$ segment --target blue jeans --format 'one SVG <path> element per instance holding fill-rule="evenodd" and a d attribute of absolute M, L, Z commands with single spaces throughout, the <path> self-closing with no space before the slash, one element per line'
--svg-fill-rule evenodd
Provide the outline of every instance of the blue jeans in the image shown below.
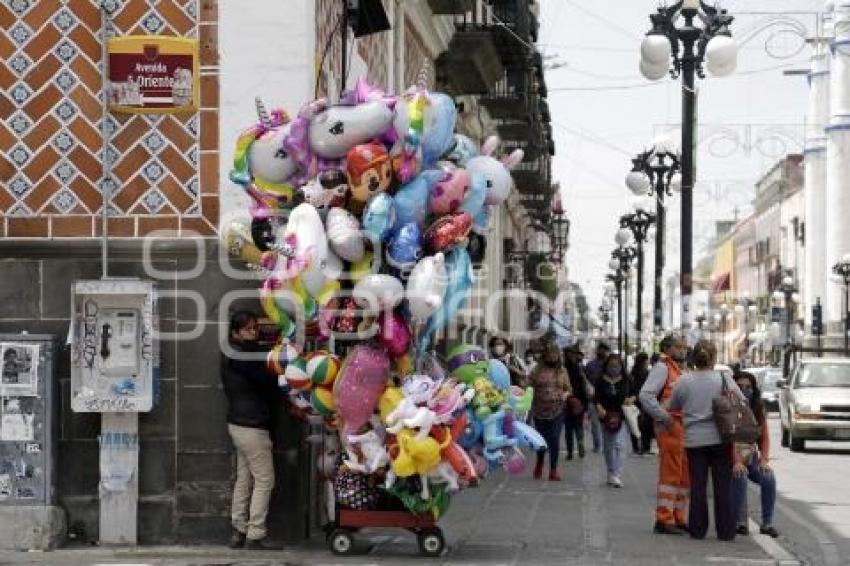
<path fill-rule="evenodd" d="M 554 472 L 557 468 L 560 445 L 560 439 L 564 422 L 564 413 L 563 411 L 555 417 L 551 419 L 534 418 L 535 427 L 547 443 L 547 449 L 540 450 L 537 454 L 537 463 L 542 466 L 544 455 L 548 450 L 550 459 L 550 470 Z"/>
<path fill-rule="evenodd" d="M 614 475 L 620 477 L 623 471 L 625 459 L 627 452 L 627 440 L 628 434 L 627 427 L 623 422 L 617 431 L 611 431 L 607 427 L 603 427 L 602 431 L 605 461 L 609 473 Z"/>
<path fill-rule="evenodd" d="M 776 480 L 772 471 L 765 473 L 760 469 L 758 455 L 754 454 L 747 468 L 747 474 L 734 477 L 735 506 L 738 525 L 747 523 L 747 484 L 748 480 L 760 485 L 762 526 L 767 526 L 772 524 L 776 499 Z"/>

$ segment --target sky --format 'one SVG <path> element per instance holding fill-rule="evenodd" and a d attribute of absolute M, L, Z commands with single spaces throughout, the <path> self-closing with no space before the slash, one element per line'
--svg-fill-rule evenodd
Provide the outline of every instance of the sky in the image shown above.
<path fill-rule="evenodd" d="M 541 0 L 541 29 L 538 46 L 547 61 L 546 75 L 557 153 L 553 163 L 554 179 L 561 184 L 564 205 L 572 222 L 570 248 L 567 259 L 570 278 L 584 288 L 593 313 L 600 301 L 619 216 L 632 210 L 633 197 L 623 181 L 631 166 L 631 158 L 666 132 L 678 141 L 681 116 L 680 84 L 669 78 L 651 84 L 638 73 L 640 41 L 649 28 L 649 16 L 659 4 L 656 0 Z M 801 153 L 808 92 L 805 76 L 785 76 L 784 71 L 806 69 L 811 52 L 801 37 L 814 35 L 823 0 L 727 0 L 721 4 L 737 18 L 731 28 L 740 48 L 735 75 L 698 81 L 699 143 L 697 158 L 697 183 L 694 194 L 694 264 L 707 253 L 716 221 L 746 216 L 750 211 L 755 182 L 786 153 Z M 668 208 L 667 273 L 679 272 L 679 198 L 674 198 Z M 655 259 L 649 252 L 646 271 L 651 275 Z"/>

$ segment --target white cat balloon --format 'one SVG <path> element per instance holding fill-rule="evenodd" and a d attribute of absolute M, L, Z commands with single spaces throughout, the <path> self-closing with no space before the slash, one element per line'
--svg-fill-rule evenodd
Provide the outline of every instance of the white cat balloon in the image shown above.
<path fill-rule="evenodd" d="M 517 149 L 499 161 L 493 155 L 501 141 L 498 137 L 492 136 L 486 140 L 481 149 L 481 155 L 470 158 L 465 167 L 470 174 L 479 173 L 483 175 L 487 181 L 485 204 L 492 205 L 499 205 L 508 198 L 513 182 L 510 171 L 522 161 L 524 154 L 523 150 Z"/>

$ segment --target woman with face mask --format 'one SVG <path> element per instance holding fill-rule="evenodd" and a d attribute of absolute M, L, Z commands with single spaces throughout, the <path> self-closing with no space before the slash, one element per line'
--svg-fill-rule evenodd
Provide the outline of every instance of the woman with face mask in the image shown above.
<path fill-rule="evenodd" d="M 755 376 L 748 372 L 735 373 L 734 379 L 744 396 L 748 399 L 750 407 L 761 427 L 761 436 L 758 442 L 752 445 L 735 444 L 735 464 L 733 468 L 735 503 L 737 522 L 737 534 L 749 535 L 747 520 L 747 486 L 748 480 L 760 485 L 761 495 L 761 523 L 760 532 L 775 538 L 778 537 L 778 532 L 772 524 L 776 497 L 776 480 L 769 462 L 770 456 L 769 432 L 760 390 Z"/>
<path fill-rule="evenodd" d="M 562 481 L 557 469 L 561 435 L 564 423 L 564 405 L 571 392 L 569 378 L 562 362 L 560 349 L 555 343 L 545 346 L 541 362 L 536 366 L 527 383 L 534 389 L 534 394 L 531 412 L 535 427 L 547 442 L 547 448 L 537 452 L 537 461 L 534 471 L 534 479 L 542 479 L 544 456 L 548 450 L 550 468 L 549 481 Z"/>
<path fill-rule="evenodd" d="M 520 385 L 525 382 L 528 376 L 528 370 L 521 360 L 512 353 L 512 349 L 509 343 L 504 339 L 500 337 L 493 337 L 489 342 L 490 358 L 501 361 L 508 368 L 511 378 L 511 385 Z"/>
<path fill-rule="evenodd" d="M 608 485 L 619 489 L 623 486 L 622 477 L 627 451 L 627 444 L 628 430 L 624 423 L 623 405 L 635 403 L 635 396 L 631 389 L 630 382 L 624 374 L 622 360 L 618 355 L 612 354 L 605 361 L 602 374 L 597 383 L 594 399 L 603 431 L 603 445 L 606 464 L 608 472 Z"/>

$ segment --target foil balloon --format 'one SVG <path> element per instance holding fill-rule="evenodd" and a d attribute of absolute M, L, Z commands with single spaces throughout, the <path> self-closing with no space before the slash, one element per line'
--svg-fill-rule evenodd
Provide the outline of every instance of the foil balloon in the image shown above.
<path fill-rule="evenodd" d="M 275 298 L 280 285 L 279 281 L 275 277 L 270 277 L 263 281 L 260 291 L 260 303 L 263 310 L 266 315 L 280 330 L 283 337 L 288 338 L 294 334 L 296 329 L 295 325 L 286 311 L 280 308 Z"/>
<path fill-rule="evenodd" d="M 437 219 L 425 232 L 423 239 L 426 252 L 431 254 L 446 251 L 457 246 L 465 241 L 472 227 L 472 219 L 470 215 L 464 212 L 460 212 L 443 216 Z"/>
<path fill-rule="evenodd" d="M 511 436 L 517 440 L 517 444 L 521 446 L 525 446 L 537 451 L 544 449 L 547 445 L 544 439 L 537 430 L 525 423 L 515 420 L 513 423 L 513 430 Z"/>
<path fill-rule="evenodd" d="M 355 146 L 369 141 L 380 136 L 392 126 L 394 114 L 390 106 L 382 101 L 375 100 L 354 106 L 332 106 L 318 113 L 310 120 L 308 132 L 310 149 L 318 156 L 325 159 L 342 159 Z"/>
<path fill-rule="evenodd" d="M 511 385 L 510 373 L 506 365 L 498 359 L 489 359 L 489 379 L 499 390 L 505 393 L 509 392 Z"/>
<path fill-rule="evenodd" d="M 442 168 L 444 172 L 443 177 L 430 189 L 429 204 L 429 211 L 433 214 L 439 215 L 457 212 L 459 209 L 471 184 L 471 177 L 465 169 L 458 168 L 451 165 L 447 165 Z"/>
<path fill-rule="evenodd" d="M 231 257 L 237 258 L 251 265 L 260 265 L 262 261 L 264 251 L 256 245 L 251 233 L 250 229 L 244 222 L 234 221 L 228 224 L 222 231 L 221 239 L 224 247 L 228 252 Z"/>
<path fill-rule="evenodd" d="M 325 259 L 328 249 L 327 239 L 325 233 L 324 225 L 315 207 L 305 202 L 292 209 L 287 224 L 277 241 L 286 243 L 288 249 L 284 255 L 292 254 L 296 260 L 303 263 L 296 265 L 294 273 L 280 274 L 284 278 L 291 278 L 304 269 L 315 270 L 321 269 L 321 262 Z"/>
<path fill-rule="evenodd" d="M 391 238 L 387 247 L 387 262 L 392 266 L 404 270 L 412 268 L 422 255 L 422 232 L 418 225 L 414 223 L 409 223 L 399 228 Z"/>
<path fill-rule="evenodd" d="M 427 166 L 437 161 L 452 145 L 455 126 L 457 118 L 457 109 L 454 99 L 443 93 L 429 93 L 428 98 L 429 103 L 426 107 L 424 113 L 424 135 L 421 143 L 422 163 Z M 399 110 L 396 117 L 396 124 L 398 120 Z"/>
<path fill-rule="evenodd" d="M 463 167 L 470 159 L 479 155 L 479 148 L 477 142 L 462 134 L 454 134 L 450 147 L 442 157 L 442 159 L 454 163 L 459 166 Z"/>
<path fill-rule="evenodd" d="M 352 282 L 356 283 L 360 281 L 369 274 L 375 273 L 378 270 L 373 266 L 374 254 L 371 250 L 367 250 L 364 255 L 363 259 L 350 265 L 349 278 Z"/>
<path fill-rule="evenodd" d="M 457 247 L 446 254 L 446 269 L 449 283 L 444 294 L 442 303 L 435 313 L 431 316 L 425 329 L 419 338 L 418 352 L 424 352 L 430 344 L 430 337 L 443 328 L 467 300 L 474 281 L 472 264 L 467 250 L 463 247 Z"/>
<path fill-rule="evenodd" d="M 388 355 L 383 349 L 368 345 L 361 344 L 356 346 L 348 353 L 335 381 L 333 391 L 334 406 L 342 422 L 341 436 L 345 438 L 350 434 L 356 434 L 369 420 L 376 408 L 380 397 L 386 388 L 389 376 L 390 362 Z"/>
<path fill-rule="evenodd" d="M 473 231 L 470 235 L 468 244 L 467 245 L 467 249 L 471 260 L 474 266 L 480 266 L 483 262 L 486 256 L 486 249 L 487 245 L 485 236 L 478 234 Z"/>
<path fill-rule="evenodd" d="M 448 369 L 451 373 L 451 375 L 463 383 L 470 385 L 480 378 L 488 379 L 489 371 L 489 363 L 486 353 L 483 349 L 476 345 L 461 344 L 452 348 L 448 353 Z"/>
<path fill-rule="evenodd" d="M 420 322 L 424 322 L 441 306 L 448 283 L 445 261 L 445 257 L 441 252 L 435 255 L 423 258 L 414 266 L 407 283 L 406 297 L 408 302 L 408 307 L 413 318 Z"/>
<path fill-rule="evenodd" d="M 470 186 L 458 211 L 466 212 L 474 217 L 478 214 L 484 206 L 487 192 L 487 178 L 481 172 L 470 173 Z"/>
<path fill-rule="evenodd" d="M 319 267 L 319 269 L 307 269 L 300 277 L 306 290 L 316 301 L 318 305 L 323 306 L 327 304 L 335 292 L 339 290 L 341 286 L 339 281 L 343 271 L 343 264 L 339 257 L 329 249 L 324 260 Z"/>
<path fill-rule="evenodd" d="M 396 212 L 394 199 L 386 193 L 381 192 L 373 196 L 367 203 L 362 218 L 362 228 L 371 240 L 379 243 L 389 238 L 392 233 L 396 220 Z"/>
<path fill-rule="evenodd" d="M 482 154 L 469 160 L 465 168 L 472 174 L 479 173 L 484 175 L 487 180 L 487 187 L 486 204 L 498 205 L 506 200 L 510 192 L 513 182 L 510 171 L 522 161 L 524 153 L 521 149 L 517 149 L 500 161 L 493 156 L 500 142 L 499 138 L 494 136 L 488 139 L 482 147 Z"/>
<path fill-rule="evenodd" d="M 353 147 L 347 154 L 347 170 L 348 182 L 351 192 L 351 208 L 356 211 L 362 210 L 369 198 L 379 193 L 387 190 L 392 180 L 392 171 L 388 153 L 382 144 L 372 142 Z"/>
<path fill-rule="evenodd" d="M 490 218 L 494 206 L 490 205 L 486 205 L 473 217 L 472 224 L 472 231 L 478 234 L 485 235 L 489 232 Z"/>
<path fill-rule="evenodd" d="M 404 318 L 400 313 L 384 311 L 378 316 L 378 324 L 380 328 L 380 341 L 387 351 L 391 358 L 396 359 L 405 355 L 409 350 L 411 343 L 411 332 Z"/>
<path fill-rule="evenodd" d="M 392 276 L 383 274 L 370 274 L 361 279 L 354 287 L 352 294 L 356 302 L 361 308 L 379 310 L 390 310 L 396 307 L 403 299 L 404 291 L 402 284 L 398 279 Z"/>
<path fill-rule="evenodd" d="M 365 251 L 365 247 L 357 219 L 349 212 L 342 208 L 332 208 L 328 213 L 326 223 L 327 238 L 332 250 L 342 259 L 349 262 L 357 262 L 363 258 Z"/>
<path fill-rule="evenodd" d="M 412 181 L 401 187 L 394 197 L 397 219 L 397 225 L 403 225 L 413 222 L 424 228 L 430 190 L 443 176 L 443 172 L 439 170 L 426 170 L 415 177 Z"/>
<path fill-rule="evenodd" d="M 298 189 L 297 193 L 305 202 L 314 206 L 324 220 L 330 208 L 344 206 L 348 197 L 349 189 L 346 176 L 342 171 L 335 169 L 320 172 L 318 177 Z"/>

